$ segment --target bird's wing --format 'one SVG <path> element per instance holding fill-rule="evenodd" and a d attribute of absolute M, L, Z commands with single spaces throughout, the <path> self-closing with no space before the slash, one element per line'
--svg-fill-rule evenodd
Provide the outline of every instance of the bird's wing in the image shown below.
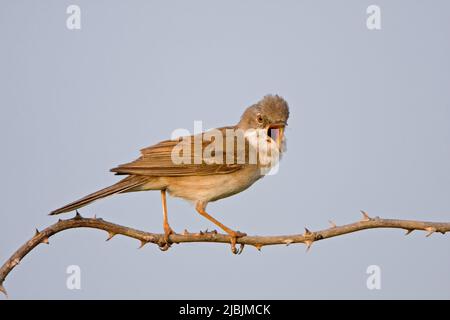
<path fill-rule="evenodd" d="M 221 132 L 222 136 L 222 143 L 212 134 L 208 134 L 209 131 L 198 135 L 180 138 L 176 140 L 167 140 L 141 150 L 141 157 L 132 162 L 121 165 L 110 170 L 118 174 L 127 174 L 153 176 L 181 176 L 225 174 L 240 170 L 243 166 L 242 155 L 248 160 L 249 147 L 247 143 L 237 143 L 237 138 L 234 139 L 234 147 L 231 148 L 229 142 L 227 148 L 227 144 L 224 131 L 233 127 L 217 128 L 215 133 Z M 203 148 L 199 148 L 200 144 Z M 218 159 L 222 159 L 221 163 Z"/>

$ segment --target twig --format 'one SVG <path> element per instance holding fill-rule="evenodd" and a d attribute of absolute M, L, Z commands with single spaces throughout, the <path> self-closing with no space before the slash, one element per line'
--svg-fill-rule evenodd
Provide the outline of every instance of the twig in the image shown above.
<path fill-rule="evenodd" d="M 450 222 L 444 223 L 407 220 L 372 218 L 362 210 L 363 220 L 346 225 L 338 226 L 332 221 L 330 228 L 314 232 L 310 231 L 306 228 L 304 233 L 300 234 L 276 236 L 247 236 L 237 239 L 237 243 L 243 245 L 251 245 L 260 250 L 263 246 L 284 244 L 289 245 L 295 243 L 304 243 L 308 250 L 315 241 L 326 239 L 367 229 L 380 228 L 393 228 L 406 230 L 406 235 L 415 230 L 420 230 L 427 231 L 427 237 L 436 232 L 444 234 L 450 230 Z M 3 283 L 7 276 L 20 262 L 28 253 L 38 245 L 42 243 L 48 244 L 50 237 L 64 230 L 76 228 L 91 228 L 105 230 L 108 234 L 107 241 L 118 234 L 133 238 L 140 241 L 139 249 L 149 242 L 157 245 L 163 249 L 167 249 L 167 244 L 164 240 L 164 234 L 153 233 L 142 231 L 108 222 L 100 218 L 84 218 L 78 213 L 74 218 L 66 220 L 61 220 L 41 231 L 36 230 L 35 235 L 15 252 L 3 265 L 0 269 L 0 291 L 6 294 Z M 190 233 L 186 231 L 181 234 L 172 234 L 169 238 L 170 243 L 206 242 L 223 243 L 230 243 L 230 237 L 225 234 L 220 234 L 215 231 L 194 233 Z"/>

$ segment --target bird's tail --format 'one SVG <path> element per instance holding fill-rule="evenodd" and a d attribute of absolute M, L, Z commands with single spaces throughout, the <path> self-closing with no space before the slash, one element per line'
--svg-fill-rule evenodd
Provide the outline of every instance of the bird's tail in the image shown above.
<path fill-rule="evenodd" d="M 80 199 L 60 208 L 55 210 L 50 213 L 50 215 L 55 215 L 63 213 L 72 211 L 79 208 L 83 207 L 97 200 L 111 195 L 128 191 L 133 188 L 140 186 L 148 181 L 148 177 L 138 176 L 129 176 L 124 179 L 120 181 L 115 184 L 88 195 Z"/>

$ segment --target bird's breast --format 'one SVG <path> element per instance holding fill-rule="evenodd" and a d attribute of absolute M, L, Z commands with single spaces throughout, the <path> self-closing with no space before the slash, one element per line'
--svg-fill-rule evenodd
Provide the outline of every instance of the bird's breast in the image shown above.
<path fill-rule="evenodd" d="M 231 196 L 245 190 L 249 187 L 261 177 L 260 169 L 255 166 L 247 166 L 233 173 L 213 175 L 197 176 L 171 177 L 165 178 L 167 187 L 169 194 L 175 197 L 179 197 L 191 201 L 200 201 L 207 202 L 214 201 Z"/>

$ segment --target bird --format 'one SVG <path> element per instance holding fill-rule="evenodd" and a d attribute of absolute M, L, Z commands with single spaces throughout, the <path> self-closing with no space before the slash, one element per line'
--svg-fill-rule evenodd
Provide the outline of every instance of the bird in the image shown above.
<path fill-rule="evenodd" d="M 207 204 L 242 192 L 264 176 L 277 165 L 286 148 L 285 128 L 289 117 L 289 105 L 280 95 L 265 95 L 262 99 L 246 108 L 237 124 L 218 128 L 197 134 L 163 141 L 141 150 L 141 156 L 133 161 L 116 167 L 109 170 L 117 175 L 126 177 L 110 186 L 90 194 L 51 212 L 51 216 L 76 210 L 102 198 L 117 194 L 140 191 L 159 190 L 161 195 L 165 249 L 170 247 L 170 235 L 175 234 L 169 223 L 167 206 L 166 193 L 174 197 L 178 197 L 193 203 L 197 212 L 227 233 L 230 237 L 231 251 L 237 254 L 236 244 L 238 238 L 246 236 L 243 232 L 233 230 L 217 220 L 206 211 Z"/>

